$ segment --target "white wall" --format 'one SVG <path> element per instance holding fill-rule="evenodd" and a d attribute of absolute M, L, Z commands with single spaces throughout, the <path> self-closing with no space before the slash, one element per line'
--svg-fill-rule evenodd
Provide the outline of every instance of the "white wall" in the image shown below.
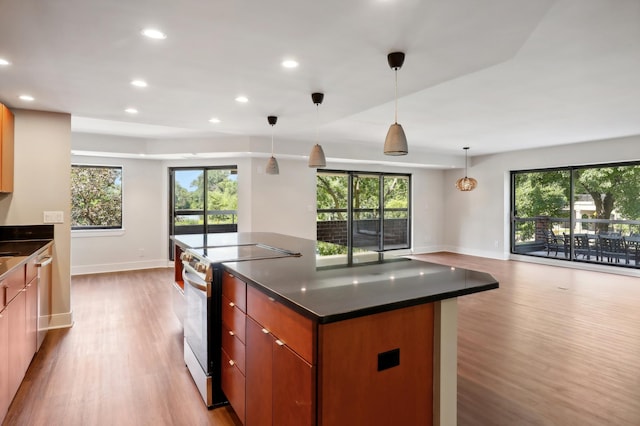
<path fill-rule="evenodd" d="M 266 175 L 264 169 L 268 158 L 251 156 L 247 153 L 237 157 L 162 161 L 156 160 L 72 156 L 72 162 L 78 164 L 123 165 L 124 232 L 89 233 L 90 237 L 81 237 L 82 233 L 75 231 L 72 240 L 72 274 L 91 273 L 164 266 L 168 263 L 168 225 L 169 192 L 168 171 L 169 167 L 212 166 L 225 166 L 236 165 L 238 169 L 238 231 L 243 232 L 277 232 L 312 239 L 316 238 L 316 170 L 308 167 L 305 159 L 279 158 L 280 175 Z M 413 173 L 413 244 L 417 252 L 438 250 L 443 234 L 441 223 L 444 216 L 442 203 L 443 171 L 339 163 L 329 164 L 329 168 L 344 170 L 402 172 Z M 85 134 L 74 134 L 72 138 L 74 147 L 98 143 L 93 149 L 100 148 L 99 142 L 114 142 L 116 146 L 122 145 L 112 137 L 99 138 Z"/>
<path fill-rule="evenodd" d="M 152 268 L 167 265 L 166 237 L 167 233 L 167 205 L 163 196 L 165 186 L 163 180 L 163 169 L 161 161 L 71 156 L 72 164 L 122 166 L 123 198 L 123 230 L 85 231 L 72 231 L 71 258 L 72 274 L 76 274 Z"/>
<path fill-rule="evenodd" d="M 51 327 L 71 326 L 72 322 L 70 287 L 70 146 L 71 137 L 70 115 L 26 110 L 13 110 L 15 116 L 14 193 L 0 196 L 0 225 L 28 225 L 43 224 L 43 211 L 63 211 L 64 223 L 54 225 L 54 260 L 52 272 L 52 310 Z"/>
<path fill-rule="evenodd" d="M 463 175 L 460 170 L 446 171 L 444 183 L 444 208 L 447 213 L 445 221 L 446 230 L 443 241 L 443 248 L 450 251 L 496 258 L 509 258 L 509 171 L 516 170 L 607 163 L 640 160 L 640 136 L 631 137 L 512 152 L 500 154 L 474 157 L 470 160 L 468 175 L 478 180 L 478 187 L 472 192 L 464 193 L 454 189 L 455 181 Z"/>

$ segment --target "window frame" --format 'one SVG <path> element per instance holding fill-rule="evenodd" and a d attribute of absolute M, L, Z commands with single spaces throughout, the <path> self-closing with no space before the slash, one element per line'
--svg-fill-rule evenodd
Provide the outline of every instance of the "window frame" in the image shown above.
<path fill-rule="evenodd" d="M 74 168 L 112 169 L 116 169 L 120 171 L 120 212 L 119 225 L 109 226 L 102 225 L 98 226 L 88 226 L 84 225 L 80 226 L 73 226 L 71 223 L 71 230 L 74 234 L 83 236 L 104 235 L 121 235 L 124 231 L 124 185 L 124 174 L 125 170 L 124 166 L 120 165 L 88 164 L 84 163 L 71 163 L 72 170 Z M 73 202 L 73 197 L 71 197 L 70 204 L 70 214 L 73 218 L 73 211 L 74 207 Z M 73 179 L 70 183 L 71 191 L 73 191 Z"/>
<path fill-rule="evenodd" d="M 621 167 L 640 166 L 640 161 L 625 161 L 623 162 L 613 162 L 553 167 L 516 170 L 510 170 L 510 219 L 509 223 L 510 241 L 510 245 L 509 250 L 512 255 L 547 258 L 564 261 L 610 266 L 633 268 L 637 269 L 637 266 L 629 265 L 621 263 L 616 263 L 579 259 L 575 252 L 574 241 L 574 230 L 578 221 L 575 216 L 575 172 L 580 170 Z M 516 175 L 528 173 L 556 172 L 559 171 L 567 171 L 569 174 L 569 200 L 568 205 L 569 213 L 568 217 L 569 239 L 568 246 L 569 252 L 566 257 L 551 256 L 543 256 L 520 251 L 516 251 L 516 213 Z M 624 221 L 636 221 L 631 218 Z M 612 219 L 607 220 L 615 222 L 618 220 Z M 637 224 L 629 224 L 633 226 L 640 226 Z"/>

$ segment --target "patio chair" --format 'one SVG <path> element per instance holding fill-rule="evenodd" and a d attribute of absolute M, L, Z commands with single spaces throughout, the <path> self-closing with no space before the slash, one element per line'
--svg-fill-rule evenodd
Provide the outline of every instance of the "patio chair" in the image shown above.
<path fill-rule="evenodd" d="M 598 242 L 600 250 L 601 259 L 604 261 L 605 256 L 608 263 L 620 263 L 620 259 L 623 258 L 626 264 L 629 264 L 629 254 L 627 245 L 624 237 L 598 235 Z"/>
<path fill-rule="evenodd" d="M 547 252 L 547 256 L 550 256 L 550 252 L 553 251 L 556 257 L 560 248 L 564 253 L 565 257 L 568 257 L 569 254 L 567 248 L 569 242 L 562 237 L 557 235 L 550 229 L 543 229 L 542 233 L 544 240 L 544 248 Z"/>
<path fill-rule="evenodd" d="M 590 260 L 591 256 L 592 249 L 589 243 L 589 237 L 585 234 L 574 234 L 574 252 L 575 256 L 582 255 L 584 259 Z"/>

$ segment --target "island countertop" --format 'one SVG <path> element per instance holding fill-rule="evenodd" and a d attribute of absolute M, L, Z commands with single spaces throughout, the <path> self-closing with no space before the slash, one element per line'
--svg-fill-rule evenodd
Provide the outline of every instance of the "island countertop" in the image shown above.
<path fill-rule="evenodd" d="M 253 286 L 305 316 L 321 323 L 328 323 L 390 310 L 457 297 L 498 288 L 498 282 L 489 274 L 460 268 L 456 268 L 400 257 L 379 262 L 356 264 L 352 266 L 336 266 L 318 267 L 316 257 L 316 241 L 272 233 L 237 233 L 233 234 L 208 234 L 206 238 L 202 235 L 176 236 L 172 238 L 184 248 L 192 248 L 213 247 L 226 245 L 259 243 L 298 253 L 302 256 L 237 262 L 227 262 L 223 264 L 225 269 L 245 280 L 249 285 Z"/>

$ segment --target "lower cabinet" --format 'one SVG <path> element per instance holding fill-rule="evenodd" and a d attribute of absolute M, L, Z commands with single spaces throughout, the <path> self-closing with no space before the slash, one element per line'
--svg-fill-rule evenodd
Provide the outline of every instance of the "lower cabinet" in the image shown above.
<path fill-rule="evenodd" d="M 314 390 L 314 368 L 289 348 L 268 330 L 251 318 L 247 316 L 246 329 L 247 344 L 246 359 L 246 426 L 276 425 L 281 426 L 290 426 L 311 425 L 315 424 Z"/>
<path fill-rule="evenodd" d="M 9 353 L 8 349 L 9 339 L 9 334 L 7 310 L 0 310 L 0 423 L 2 422 L 7 412 L 11 400 L 9 392 L 9 381 L 8 377 L 9 373 L 9 363 L 8 359 Z"/>
<path fill-rule="evenodd" d="M 8 358 L 9 368 L 8 376 L 9 384 L 9 393 L 11 396 L 15 395 L 20 385 L 28 366 L 25 362 L 27 355 L 26 320 L 26 291 L 20 291 L 5 309 L 8 317 L 9 339 L 9 354 Z"/>

